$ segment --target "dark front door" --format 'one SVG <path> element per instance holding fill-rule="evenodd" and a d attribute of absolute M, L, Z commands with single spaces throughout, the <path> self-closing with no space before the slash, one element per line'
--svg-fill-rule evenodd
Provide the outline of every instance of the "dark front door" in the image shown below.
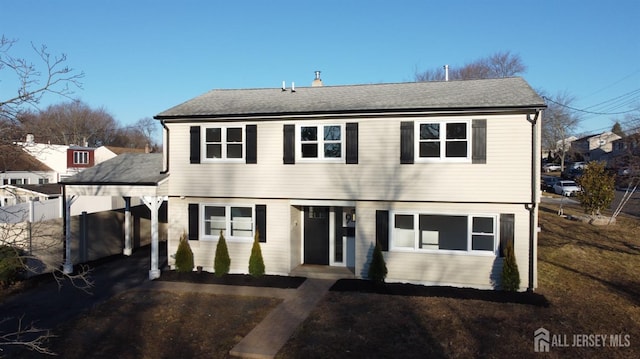
<path fill-rule="evenodd" d="M 329 265 L 329 207 L 304 207 L 304 264 L 310 264 Z"/>

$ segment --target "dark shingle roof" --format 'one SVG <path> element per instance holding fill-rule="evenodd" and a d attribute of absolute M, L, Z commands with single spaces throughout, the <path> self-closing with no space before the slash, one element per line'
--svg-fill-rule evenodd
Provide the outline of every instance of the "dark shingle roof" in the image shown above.
<path fill-rule="evenodd" d="M 311 87 L 296 88 L 295 92 L 278 88 L 262 89 L 245 89 L 213 90 L 158 114 L 155 119 L 176 119 L 186 117 L 221 117 L 273 115 L 374 112 L 391 112 L 415 110 L 488 109 L 545 107 L 544 100 L 521 78 L 494 79 L 441 82 L 420 82 L 364 85 Z"/>
<path fill-rule="evenodd" d="M 14 145 L 0 145 L 0 171 L 31 171 L 35 172 L 37 171 L 46 172 L 53 171 L 52 169 L 23 150 L 20 146 Z"/>
<path fill-rule="evenodd" d="M 144 185 L 155 185 L 169 175 L 167 174 L 161 174 L 162 168 L 162 154 L 151 154 L 125 153 L 108 160 L 66 179 L 60 183 L 67 184 L 104 184 L 117 185 L 121 184 Z"/>

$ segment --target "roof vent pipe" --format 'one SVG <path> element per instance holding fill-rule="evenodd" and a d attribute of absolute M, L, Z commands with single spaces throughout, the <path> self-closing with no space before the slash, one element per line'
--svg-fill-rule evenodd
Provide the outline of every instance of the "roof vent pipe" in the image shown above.
<path fill-rule="evenodd" d="M 292 82 L 291 87 L 291 92 L 295 92 L 295 82 Z"/>
<path fill-rule="evenodd" d="M 443 67 L 445 71 L 445 81 L 449 81 L 449 65 L 447 64 L 443 66 Z"/>
<path fill-rule="evenodd" d="M 286 86 L 285 81 L 282 81 L 282 88 L 281 88 L 283 92 L 286 91 Z"/>

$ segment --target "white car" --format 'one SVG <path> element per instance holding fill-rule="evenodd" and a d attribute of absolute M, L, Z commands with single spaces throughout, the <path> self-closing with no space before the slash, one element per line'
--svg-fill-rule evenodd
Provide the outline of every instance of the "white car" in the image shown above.
<path fill-rule="evenodd" d="M 546 172 L 560 171 L 561 167 L 560 165 L 553 163 L 545 163 L 542 167 L 543 171 Z"/>
<path fill-rule="evenodd" d="M 555 193 L 565 196 L 573 196 L 578 195 L 576 194 L 582 190 L 574 181 L 566 180 L 560 180 L 555 183 L 553 187 Z"/>

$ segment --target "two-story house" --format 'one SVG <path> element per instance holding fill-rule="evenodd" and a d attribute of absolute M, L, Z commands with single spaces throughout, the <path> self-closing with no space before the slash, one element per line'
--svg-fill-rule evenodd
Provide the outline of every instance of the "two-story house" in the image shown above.
<path fill-rule="evenodd" d="M 287 275 L 299 266 L 310 265 L 347 267 L 358 277 L 366 277 L 375 242 L 381 245 L 388 270 L 387 281 L 489 288 L 495 288 L 499 280 L 504 246 L 508 241 L 514 244 L 523 289 L 536 287 L 537 216 L 539 199 L 540 123 L 544 102 L 521 77 L 489 80 L 282 88 L 214 90 L 158 114 L 164 129 L 164 170 L 168 175 L 169 253 L 176 253 L 180 235 L 187 233 L 197 266 L 212 272 L 216 245 L 222 230 L 228 243 L 232 272 L 247 273 L 253 237 L 258 232 L 267 273 Z"/>
<path fill-rule="evenodd" d="M 609 155 L 614 149 L 613 145 L 614 141 L 618 140 L 622 137 L 612 132 L 608 131 L 598 134 L 589 135 L 579 138 L 571 143 L 571 149 L 582 156 L 585 161 L 607 161 Z"/>

